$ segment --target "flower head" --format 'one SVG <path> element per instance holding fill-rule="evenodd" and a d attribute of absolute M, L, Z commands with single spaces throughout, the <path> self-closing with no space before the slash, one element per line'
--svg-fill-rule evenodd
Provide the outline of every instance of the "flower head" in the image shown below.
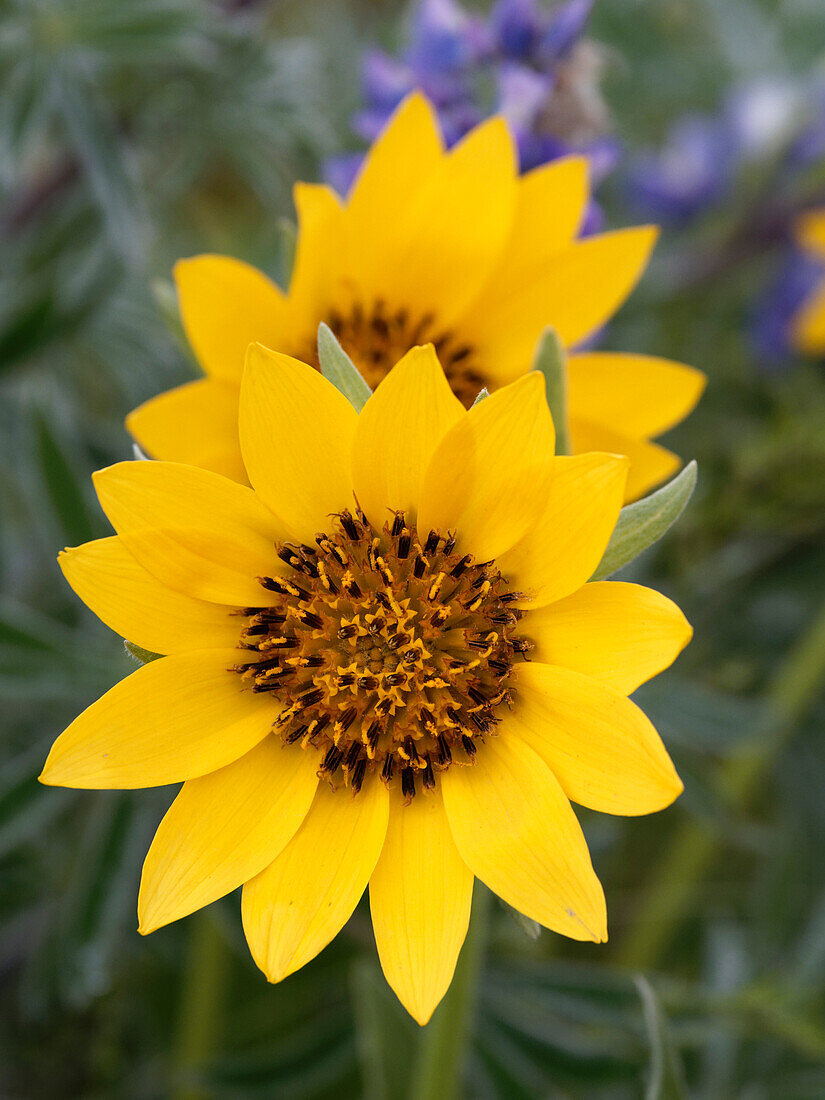
<path fill-rule="evenodd" d="M 813 272 L 813 287 L 808 286 L 809 291 L 804 302 L 793 317 L 791 327 L 791 340 L 796 348 L 806 354 L 820 356 L 825 355 L 825 277 L 816 278 L 816 271 L 814 267 Z M 825 260 L 825 209 L 811 211 L 801 218 L 797 227 L 797 237 L 800 245 L 808 254 L 812 262 L 822 264 Z M 805 266 L 808 273 L 812 271 L 811 266 Z"/>
<path fill-rule="evenodd" d="M 146 856 L 139 898 L 140 929 L 148 933 L 243 885 L 243 923 L 253 956 L 270 980 L 277 982 L 316 955 L 347 921 L 367 885 L 379 955 L 389 983 L 415 1018 L 424 1023 L 448 987 L 466 930 L 474 876 L 531 919 L 577 940 L 606 938 L 605 901 L 570 801 L 615 814 L 640 814 L 663 808 L 682 788 L 657 732 L 626 695 L 672 661 L 691 635 L 687 622 L 672 602 L 646 588 L 618 582 L 587 583 L 602 555 L 623 501 L 627 459 L 606 453 L 553 458 L 553 428 L 540 375 L 527 374 L 466 411 L 452 393 L 431 346 L 413 348 L 387 376 L 359 413 L 312 367 L 257 346 L 251 347 L 240 399 L 240 439 L 251 488 L 206 470 L 169 462 L 122 462 L 95 475 L 97 493 L 117 535 L 63 553 L 60 564 L 73 588 L 108 625 L 142 647 L 167 655 L 131 674 L 86 711 L 56 740 L 42 777 L 46 783 L 82 787 L 135 787 L 183 782 Z"/>
<path fill-rule="evenodd" d="M 327 322 L 372 387 L 409 348 L 433 341 L 453 391 L 468 406 L 483 386 L 492 391 L 529 371 L 537 342 L 546 326 L 553 326 L 565 347 L 573 348 L 606 322 L 630 291 L 644 268 L 656 234 L 648 225 L 578 240 L 588 195 L 586 164 L 581 158 L 566 158 L 519 177 L 512 138 L 502 119 L 488 120 L 447 153 L 430 103 L 418 94 L 406 100 L 371 152 L 346 202 L 326 186 L 299 184 L 294 192 L 300 226 L 295 267 L 286 295 L 254 267 L 227 257 L 208 255 L 179 262 L 175 273 L 184 328 L 207 378 L 162 395 L 134 412 L 127 423 L 145 452 L 153 457 L 194 463 L 238 479 L 245 478 L 237 437 L 237 396 L 247 345 L 255 341 L 313 362 L 318 322 Z M 639 356 L 573 353 L 569 360 L 569 405 L 575 450 L 611 450 L 632 458 L 628 494 L 637 496 L 675 471 L 678 458 L 649 440 L 682 418 L 698 399 L 704 378 L 691 368 Z"/>

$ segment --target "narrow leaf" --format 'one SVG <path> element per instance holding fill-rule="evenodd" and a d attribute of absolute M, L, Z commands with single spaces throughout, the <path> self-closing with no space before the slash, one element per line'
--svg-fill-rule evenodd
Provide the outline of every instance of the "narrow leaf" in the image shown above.
<path fill-rule="evenodd" d="M 501 904 L 508 914 L 527 936 L 530 940 L 535 941 L 541 936 L 541 925 L 536 921 L 526 916 L 502 900 Z"/>
<path fill-rule="evenodd" d="M 146 650 L 127 640 L 124 640 L 124 646 L 127 652 L 137 661 L 142 664 L 146 664 L 150 662 L 161 658 L 163 655 Z"/>
<path fill-rule="evenodd" d="M 276 280 L 283 290 L 288 290 L 293 270 L 297 241 L 297 226 L 290 218 L 280 217 L 276 224 L 277 234 L 275 246 L 274 266 Z"/>
<path fill-rule="evenodd" d="M 192 364 L 196 362 L 182 325 L 176 289 L 171 279 L 157 277 L 150 280 L 149 287 L 160 316 L 166 329 L 170 333 L 179 349 L 183 352 Z"/>
<path fill-rule="evenodd" d="M 39 462 L 46 493 L 59 522 L 63 538 L 70 544 L 75 545 L 91 540 L 96 534 L 89 515 L 79 477 L 68 458 L 46 418 L 39 411 L 34 418 Z"/>
<path fill-rule="evenodd" d="M 332 331 L 325 323 L 321 322 L 318 331 L 318 353 L 321 372 L 351 403 L 359 413 L 363 408 L 372 392 L 355 365 L 343 349 Z"/>
<path fill-rule="evenodd" d="M 697 464 L 693 460 L 681 472 L 662 488 L 643 499 L 626 506 L 622 510 L 602 560 L 591 580 L 598 580 L 606 578 L 630 562 L 664 535 L 681 514 L 694 491 L 697 478 Z"/>
<path fill-rule="evenodd" d="M 671 1042 L 667 1022 L 657 996 L 647 979 L 640 975 L 636 975 L 634 980 L 642 1002 L 645 1023 L 650 1049 L 650 1065 L 644 1100 L 686 1100 L 686 1094 L 681 1067 Z"/>
<path fill-rule="evenodd" d="M 359 960 L 352 969 L 352 990 L 357 1046 L 367 1094 L 373 1100 L 405 1100 L 409 1095 L 408 1079 L 411 1054 L 420 1042 L 420 1031 L 391 993 L 374 960 Z"/>
<path fill-rule="evenodd" d="M 539 343 L 534 363 L 534 369 L 544 374 L 547 401 L 550 409 L 555 429 L 556 441 L 556 454 L 567 455 L 571 453 L 568 426 L 567 403 L 567 375 L 565 350 L 556 332 L 552 327 L 548 327 L 544 332 Z"/>
<path fill-rule="evenodd" d="M 144 226 L 135 189 L 126 166 L 125 143 L 105 102 L 80 75 L 65 68 L 56 67 L 52 72 L 54 103 L 62 117 L 68 137 L 101 212 L 111 242 L 128 266 L 138 266 L 145 258 Z"/>

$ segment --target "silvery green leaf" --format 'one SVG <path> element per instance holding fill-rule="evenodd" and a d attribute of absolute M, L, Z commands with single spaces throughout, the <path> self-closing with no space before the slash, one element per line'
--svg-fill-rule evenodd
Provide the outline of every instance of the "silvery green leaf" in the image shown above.
<path fill-rule="evenodd" d="M 73 150 L 82 166 L 91 190 L 100 209 L 110 242 L 129 267 L 138 267 L 145 262 L 146 240 L 146 224 L 127 160 L 127 148 L 118 131 L 118 123 L 106 97 L 102 97 L 78 65 L 53 65 L 51 72 L 53 102 L 60 114 Z"/>
<path fill-rule="evenodd" d="M 176 343 L 190 361 L 195 364 L 195 359 L 182 325 L 176 288 L 173 282 L 166 278 L 157 277 L 149 280 L 149 288 L 165 327 L 174 339 Z"/>
<path fill-rule="evenodd" d="M 288 288 L 293 270 L 297 241 L 297 226 L 290 218 L 282 217 L 277 220 L 277 233 L 274 263 L 276 280 L 284 290 Z"/>
<path fill-rule="evenodd" d="M 590 580 L 598 580 L 606 578 L 630 562 L 664 535 L 681 514 L 694 490 L 697 478 L 697 464 L 692 460 L 681 472 L 662 488 L 643 499 L 626 506 L 622 510 L 601 562 Z"/>
<path fill-rule="evenodd" d="M 522 930 L 531 941 L 535 941 L 540 937 L 542 928 L 538 922 L 526 916 L 510 905 L 502 901 L 502 905 L 509 915 Z"/>
<path fill-rule="evenodd" d="M 656 993 L 646 978 L 640 974 L 633 977 L 641 999 L 650 1052 L 650 1064 L 644 1100 L 683 1100 L 686 1096 L 682 1068 L 672 1044 L 667 1021 Z"/>
<path fill-rule="evenodd" d="M 318 330 L 318 353 L 321 373 L 329 381 L 348 399 L 359 413 L 364 406 L 372 392 L 355 365 L 343 349 L 331 329 L 322 321 Z"/>
<path fill-rule="evenodd" d="M 551 326 L 542 333 L 532 368 L 544 374 L 546 395 L 555 428 L 556 446 L 556 453 L 560 455 L 570 454 L 567 408 L 567 375 L 565 350 L 556 332 Z"/>
<path fill-rule="evenodd" d="M 150 662 L 161 658 L 163 655 L 149 651 L 127 640 L 124 640 L 124 646 L 127 652 L 137 661 L 142 664 L 146 664 Z"/>

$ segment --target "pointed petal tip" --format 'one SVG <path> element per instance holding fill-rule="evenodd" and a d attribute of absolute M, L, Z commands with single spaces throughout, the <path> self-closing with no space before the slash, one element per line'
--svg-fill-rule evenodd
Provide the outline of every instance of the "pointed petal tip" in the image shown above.
<path fill-rule="evenodd" d="M 438 138 L 438 142 L 442 149 L 444 148 L 443 136 L 437 113 L 433 104 L 427 95 L 419 88 L 415 88 L 402 99 L 391 116 L 384 129 L 383 134 L 398 126 L 404 126 L 408 120 L 417 115 L 426 116 L 429 126 Z"/>
<path fill-rule="evenodd" d="M 53 779 L 53 770 L 49 765 L 47 761 L 37 779 L 37 781 L 43 785 L 50 786 L 59 786 L 60 784 Z"/>

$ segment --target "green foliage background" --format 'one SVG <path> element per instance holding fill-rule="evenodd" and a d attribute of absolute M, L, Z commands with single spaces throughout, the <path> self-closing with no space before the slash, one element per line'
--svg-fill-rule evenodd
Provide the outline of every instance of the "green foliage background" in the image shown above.
<path fill-rule="evenodd" d="M 365 907 L 317 960 L 279 987 L 269 987 L 248 958 L 234 897 L 144 940 L 135 933 L 135 905 L 141 859 L 172 792 L 78 792 L 40 788 L 35 779 L 50 743 L 71 718 L 131 667 L 120 643 L 81 606 L 58 575 L 56 550 L 109 532 L 90 491 L 90 471 L 130 454 L 122 416 L 141 400 L 195 374 L 176 329 L 169 271 L 176 257 L 210 249 L 241 255 L 281 278 L 287 270 L 291 183 L 318 176 L 323 156 L 352 144 L 345 121 L 358 96 L 357 58 L 365 43 L 395 40 L 403 12 L 399 4 L 313 0 L 208 3 L 204 0 L 0 0 L 0 909 L 0 1095 L 10 1097 L 400 1098 L 448 1093 L 422 1089 L 422 1036 L 380 978 Z M 578 945 L 546 933 L 533 940 L 502 908 L 494 911 L 466 1064 L 466 1097 L 812 1099 L 825 1096 L 825 818 L 822 684 L 825 680 L 825 383 L 821 363 L 792 362 L 773 375 L 758 370 L 745 331 L 747 310 L 776 252 L 758 233 L 759 168 L 754 168 L 728 204 L 688 231 L 666 234 L 650 274 L 612 327 L 611 345 L 680 359 L 704 368 L 711 382 L 699 410 L 670 440 L 678 453 L 699 459 L 700 486 L 687 513 L 663 543 L 626 571 L 674 595 L 696 627 L 696 639 L 677 666 L 638 694 L 672 750 L 687 790 L 673 810 L 639 821 L 589 815 L 584 823 L 608 897 L 612 936 L 608 946 Z M 628 149 L 657 141 L 678 113 L 713 107 L 732 82 L 767 72 L 801 77 L 820 62 L 825 16 L 819 0 L 598 0 L 591 29 L 609 49 L 605 91 Z M 630 222 L 618 185 L 604 192 L 612 225 Z M 734 237 L 749 242 L 742 257 L 729 246 Z"/>

